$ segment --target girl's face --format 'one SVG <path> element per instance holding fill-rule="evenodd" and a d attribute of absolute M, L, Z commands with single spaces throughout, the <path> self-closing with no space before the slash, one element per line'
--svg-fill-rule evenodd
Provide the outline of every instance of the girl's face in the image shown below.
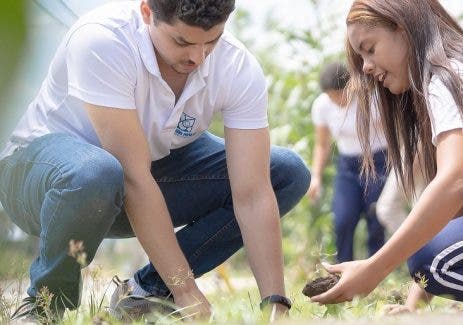
<path fill-rule="evenodd" d="M 349 42 L 355 52 L 363 58 L 363 72 L 372 76 L 393 94 L 400 94 L 406 91 L 410 85 L 408 74 L 408 44 L 405 36 L 405 32 L 399 26 L 395 31 L 389 28 L 377 26 L 371 27 L 364 24 L 355 23 L 348 25 L 347 30 Z"/>

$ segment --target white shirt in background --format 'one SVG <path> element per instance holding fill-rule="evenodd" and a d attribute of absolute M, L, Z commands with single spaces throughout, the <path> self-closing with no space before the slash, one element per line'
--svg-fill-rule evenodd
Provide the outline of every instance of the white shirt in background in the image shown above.
<path fill-rule="evenodd" d="M 357 101 L 352 101 L 348 107 L 341 107 L 332 101 L 326 93 L 322 93 L 313 102 L 311 115 L 313 123 L 317 126 L 327 126 L 337 145 L 338 151 L 343 155 L 352 156 L 361 155 L 362 153 L 356 127 L 356 123 Z M 370 142 L 372 153 L 387 148 L 387 143 L 382 131 L 374 129 L 374 123 L 372 123 L 370 133 Z M 379 118 L 378 114 L 374 115 Z"/>

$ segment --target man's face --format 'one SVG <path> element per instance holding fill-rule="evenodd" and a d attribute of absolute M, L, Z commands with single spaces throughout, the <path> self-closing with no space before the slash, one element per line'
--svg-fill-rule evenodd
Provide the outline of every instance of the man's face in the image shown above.
<path fill-rule="evenodd" d="M 150 37 L 153 43 L 157 56 L 160 66 L 164 64 L 168 66 L 178 73 L 183 74 L 189 74 L 199 66 L 212 51 L 222 35 L 224 30 L 225 22 L 217 25 L 206 31 L 200 27 L 192 26 L 186 24 L 178 20 L 171 25 L 164 22 L 160 22 L 154 23 L 152 12 L 142 5 L 142 13 L 145 23 L 148 25 Z"/>

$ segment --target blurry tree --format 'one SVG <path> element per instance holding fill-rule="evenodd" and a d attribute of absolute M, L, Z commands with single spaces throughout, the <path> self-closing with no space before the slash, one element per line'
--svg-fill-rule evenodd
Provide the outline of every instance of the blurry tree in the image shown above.
<path fill-rule="evenodd" d="M 8 93 L 9 88 L 13 79 L 26 42 L 26 28 L 25 24 L 26 18 L 26 4 L 24 0 L 2 0 L 0 3 L 0 88 L 0 97 L 3 103 Z M 0 240 L 3 240 L 12 229 L 12 225 L 2 210 L 0 205 Z M 2 118 L 2 114 L 4 107 L 0 107 L 0 118 Z"/>
<path fill-rule="evenodd" d="M 0 0 L 0 97 L 2 105 L 0 105 L 0 119 L 4 118 L 6 109 L 5 104 L 6 100 L 11 93 L 11 87 L 13 87 L 16 72 L 27 41 L 27 31 L 26 27 L 27 11 L 27 0 Z M 20 243 L 9 242 L 8 238 L 12 238 L 13 234 L 15 228 L 0 204 L 0 252 L 0 264 L 5 266 L 8 262 L 9 268 L 1 268 L 0 273 L 0 280 L 6 276 L 21 273 L 24 269 L 23 265 L 15 266 L 11 265 L 12 256 L 21 257 L 25 254 L 29 255 L 33 249 L 32 241 L 28 241 Z"/>
<path fill-rule="evenodd" d="M 0 3 L 0 65 L 0 98 L 4 98 L 7 93 L 10 83 L 13 78 L 26 41 L 26 28 L 25 24 L 26 18 L 26 0 L 2 0 Z"/>

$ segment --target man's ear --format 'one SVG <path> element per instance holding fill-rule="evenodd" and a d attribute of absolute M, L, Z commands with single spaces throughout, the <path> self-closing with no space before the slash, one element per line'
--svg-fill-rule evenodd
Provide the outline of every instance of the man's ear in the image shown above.
<path fill-rule="evenodd" d="M 147 0 L 143 0 L 140 4 L 140 9 L 143 20 L 145 24 L 150 25 L 153 18 L 152 17 L 152 13 L 151 9 L 148 4 Z"/>

